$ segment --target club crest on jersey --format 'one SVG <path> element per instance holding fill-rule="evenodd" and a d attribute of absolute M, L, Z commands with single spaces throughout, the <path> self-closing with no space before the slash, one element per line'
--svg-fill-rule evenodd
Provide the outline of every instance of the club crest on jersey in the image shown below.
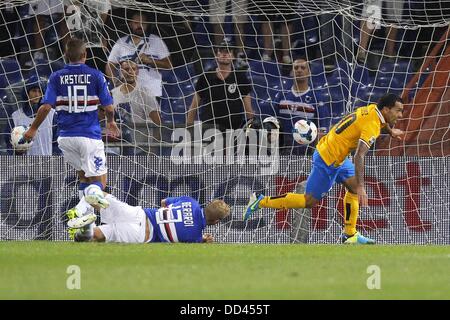
<path fill-rule="evenodd" d="M 234 83 L 232 85 L 231 83 L 228 87 L 228 91 L 233 94 L 233 92 L 234 94 L 237 88 L 237 85 Z"/>

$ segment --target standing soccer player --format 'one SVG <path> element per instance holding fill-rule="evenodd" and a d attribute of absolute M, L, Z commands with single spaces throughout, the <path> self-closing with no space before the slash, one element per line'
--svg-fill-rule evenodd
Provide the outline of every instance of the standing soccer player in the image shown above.
<path fill-rule="evenodd" d="M 354 112 L 346 116 L 330 130 L 328 134 L 320 140 L 313 155 L 312 170 L 307 180 L 305 194 L 288 193 L 280 196 L 268 197 L 261 195 L 252 194 L 249 204 L 244 214 L 244 220 L 248 219 L 252 213 L 261 208 L 287 209 L 296 208 L 310 208 L 317 204 L 331 189 L 335 182 L 344 184 L 346 191 L 344 199 L 344 213 L 345 227 L 342 241 L 347 244 L 375 244 L 374 240 L 365 237 L 355 230 L 360 204 L 367 207 L 368 199 L 364 184 L 364 159 L 371 146 L 380 134 L 381 129 L 385 129 L 392 137 L 401 139 L 404 132 L 398 129 L 391 129 L 402 116 L 403 110 L 403 104 L 401 98 L 393 94 L 385 94 L 378 103 L 359 108 Z M 349 158 L 350 153 L 356 149 L 353 164 Z"/>
<path fill-rule="evenodd" d="M 72 37 L 66 44 L 65 56 L 68 63 L 63 69 L 53 72 L 50 76 L 44 98 L 31 127 L 24 134 L 24 140 L 32 140 L 35 136 L 39 127 L 50 111 L 54 106 L 58 114 L 57 123 L 59 132 L 58 145 L 62 152 L 66 162 L 76 169 L 80 180 L 79 191 L 80 201 L 76 208 L 70 209 L 67 216 L 71 217 L 86 212 L 84 219 L 95 220 L 96 216 L 93 209 L 83 196 L 89 198 L 90 202 L 104 208 L 108 207 L 108 201 L 104 198 L 103 191 L 106 185 L 106 159 L 98 115 L 98 107 L 104 108 L 107 120 L 107 129 L 112 136 L 119 136 L 119 131 L 114 119 L 113 100 L 108 90 L 106 79 L 102 73 L 85 65 L 86 57 L 86 44 L 81 40 Z M 85 189 L 89 189 L 89 194 L 85 194 Z"/>

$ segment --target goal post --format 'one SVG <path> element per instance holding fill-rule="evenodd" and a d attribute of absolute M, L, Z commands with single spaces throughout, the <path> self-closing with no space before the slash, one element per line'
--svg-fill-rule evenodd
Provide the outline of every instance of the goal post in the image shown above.
<path fill-rule="evenodd" d="M 327 131 L 344 116 L 359 107 L 376 102 L 387 91 L 402 96 L 406 112 L 396 126 L 406 131 L 405 141 L 395 141 L 382 134 L 366 158 L 366 184 L 370 207 L 361 209 L 358 229 L 378 242 L 388 244 L 450 244 L 450 211 L 449 174 L 450 136 L 449 45 L 450 1 L 312 0 L 303 1 L 281 0 L 192 0 L 31 1 L 13 0 L 0 2 L 0 125 L 2 134 L 0 142 L 0 240 L 67 240 L 64 212 L 76 204 L 79 195 L 75 171 L 64 163 L 60 155 L 14 155 L 8 144 L 8 130 L 22 116 L 30 117 L 27 81 L 33 76 L 45 79 L 64 66 L 63 48 L 67 37 L 81 37 L 87 42 L 88 54 L 87 64 L 105 73 L 112 93 L 125 83 L 120 63 L 127 54 L 116 55 L 114 47 L 121 40 L 158 62 L 143 63 L 133 51 L 127 58 L 137 63 L 139 72 L 137 81 L 157 104 L 151 109 L 146 99 L 134 112 L 129 103 L 116 97 L 116 118 L 123 134 L 118 140 L 104 136 L 107 158 L 109 190 L 120 199 L 132 205 L 156 207 L 164 197 L 189 194 L 203 205 L 214 198 L 223 198 L 232 208 L 231 216 L 216 226 L 206 228 L 221 243 L 338 243 L 343 224 L 343 187 L 336 185 L 318 206 L 310 210 L 261 210 L 245 223 L 241 217 L 251 191 L 274 195 L 301 190 L 311 170 L 311 156 L 314 146 L 299 148 L 289 144 L 293 123 L 309 112 L 317 112 L 320 129 Z M 245 93 L 237 98 L 229 98 L 242 88 L 233 83 L 224 85 L 223 97 L 208 91 L 217 66 L 218 48 L 225 45 L 234 53 L 233 71 L 247 81 Z M 304 58 L 308 67 L 306 96 L 292 92 L 295 79 L 293 61 Z M 135 22 L 144 17 L 148 23 L 147 29 L 141 26 L 146 38 L 152 34 L 153 42 L 133 43 L 131 36 L 140 32 Z M 278 140 L 264 120 L 276 117 L 281 124 Z M 203 92 L 193 123 L 189 123 L 189 110 L 199 93 Z M 235 100 L 244 101 L 248 97 L 253 112 L 235 106 Z M 207 114 L 208 101 L 223 108 Z M 151 110 L 158 110 L 161 123 L 148 116 Z M 228 120 L 232 129 L 219 131 Z"/>

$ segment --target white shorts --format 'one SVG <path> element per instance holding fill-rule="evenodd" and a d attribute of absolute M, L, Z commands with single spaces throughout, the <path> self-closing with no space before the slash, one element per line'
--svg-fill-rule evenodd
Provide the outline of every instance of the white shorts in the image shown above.
<path fill-rule="evenodd" d="M 64 11 L 63 0 L 35 0 L 30 2 L 29 13 L 31 15 L 51 15 L 55 13 L 63 13 Z"/>
<path fill-rule="evenodd" d="M 106 159 L 103 141 L 84 137 L 58 137 L 58 145 L 62 152 L 65 160 L 68 163 L 78 171 L 82 170 L 85 174 L 86 177 L 94 177 L 101 176 L 107 173 L 106 163 Z"/>
<path fill-rule="evenodd" d="M 101 222 L 106 224 L 98 226 L 105 237 L 105 242 L 136 243 L 144 243 L 145 239 L 147 217 L 141 206 L 134 207 L 123 202 L 111 195 L 107 195 L 106 198 L 109 203 L 109 208 L 100 210 Z M 151 224 L 148 226 L 152 229 Z"/>
<path fill-rule="evenodd" d="M 209 0 L 209 12 L 210 16 L 209 17 L 210 23 L 217 24 L 221 24 L 225 21 L 226 13 L 226 6 L 227 0 Z M 248 0 L 240 0 L 231 4 L 232 8 L 232 16 L 233 22 L 238 23 L 246 23 L 248 18 L 247 8 L 248 6 Z"/>

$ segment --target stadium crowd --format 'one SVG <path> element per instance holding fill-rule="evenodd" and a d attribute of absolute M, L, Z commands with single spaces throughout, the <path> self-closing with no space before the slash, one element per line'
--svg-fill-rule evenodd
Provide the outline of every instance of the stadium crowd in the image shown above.
<path fill-rule="evenodd" d="M 194 14 L 190 17 L 139 11 L 114 6 L 108 1 L 89 0 L 79 1 L 45 0 L 18 6 L 3 7 L 0 12 L 0 123 L 2 135 L 0 149 L 2 154 L 14 154 L 8 138 L 12 127 L 30 124 L 45 89 L 46 77 L 64 66 L 63 49 L 68 37 L 79 37 L 87 43 L 88 57 L 86 64 L 99 70 L 107 76 L 116 111 L 116 118 L 123 136 L 116 140 L 105 135 L 108 151 L 126 155 L 153 152 L 164 154 L 167 149 L 161 146 L 170 141 L 171 133 L 175 127 L 190 127 L 199 121 L 222 130 L 240 128 L 253 119 L 263 120 L 274 116 L 281 131 L 283 152 L 287 154 L 304 154 L 305 149 L 296 147 L 291 138 L 292 126 L 300 118 L 312 119 L 323 134 L 352 108 L 374 102 L 387 91 L 399 94 L 418 67 L 431 42 L 439 36 L 439 32 L 428 33 L 423 29 L 419 35 L 390 27 L 373 33 L 367 29 L 367 18 L 362 7 L 358 13 L 360 19 L 350 23 L 357 31 L 358 45 L 340 46 L 340 41 L 346 42 L 345 21 L 337 14 L 306 14 L 301 10 L 299 1 L 239 1 L 241 6 L 221 0 L 173 1 L 150 1 L 157 6 L 182 5 Z M 28 154 L 57 155 L 59 151 L 54 143 L 58 133 L 52 129 L 57 113 L 53 112 L 39 134 L 39 141 Z M 387 21 L 396 22 L 422 15 L 413 13 L 421 10 L 411 1 L 404 0 L 385 8 L 387 1 L 378 1 L 387 17 Z M 416 44 L 413 49 L 403 44 L 412 38 Z M 223 59 L 228 60 L 228 72 L 222 71 Z M 211 15 L 194 15 L 203 10 Z M 382 33 L 387 30 L 387 42 Z"/>

